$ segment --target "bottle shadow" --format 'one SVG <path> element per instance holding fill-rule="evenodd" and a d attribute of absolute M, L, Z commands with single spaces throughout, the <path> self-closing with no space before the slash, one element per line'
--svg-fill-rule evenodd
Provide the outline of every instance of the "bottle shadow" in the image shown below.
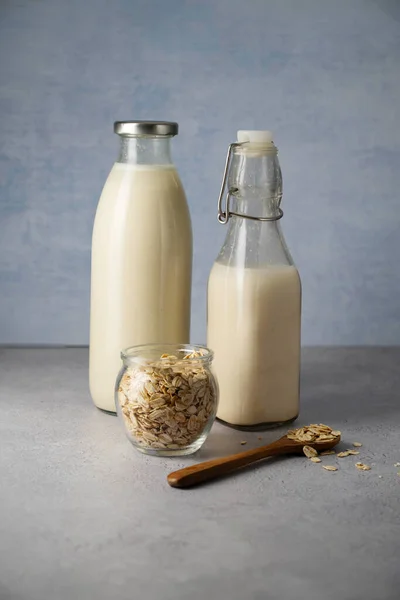
<path fill-rule="evenodd" d="M 235 454 L 254 448 L 269 444 L 283 436 L 292 425 L 289 427 L 282 427 L 272 430 L 256 432 L 241 431 L 234 429 L 222 424 L 217 421 L 214 424 L 209 436 L 203 446 L 196 454 L 192 456 L 198 462 Z"/>

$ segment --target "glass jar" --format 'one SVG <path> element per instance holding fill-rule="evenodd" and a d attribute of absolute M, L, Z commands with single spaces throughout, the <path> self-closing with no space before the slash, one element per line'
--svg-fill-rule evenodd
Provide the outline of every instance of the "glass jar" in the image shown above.
<path fill-rule="evenodd" d="M 123 424 L 128 438 L 136 448 L 146 454 L 168 456 L 192 454 L 200 448 L 206 439 L 216 416 L 218 400 L 218 386 L 211 367 L 214 353 L 206 347 L 195 345 L 148 344 L 129 348 L 121 353 L 123 366 L 118 376 L 115 389 L 115 402 L 118 414 Z"/>
<path fill-rule="evenodd" d="M 220 398 L 217 417 L 226 424 L 243 429 L 261 429 L 278 426 L 295 419 L 299 412 L 301 293 L 300 278 L 284 239 L 279 223 L 283 213 L 280 207 L 282 196 L 282 177 L 276 149 L 269 131 L 238 131 L 238 142 L 230 145 L 219 202 L 219 222 L 228 224 L 226 239 L 211 271 L 208 284 L 208 313 L 207 344 L 215 352 L 215 371 L 219 382 Z M 227 205 L 222 207 L 223 193 L 227 182 Z"/>
<path fill-rule="evenodd" d="M 115 379 L 121 367 L 120 354 L 122 349 L 135 345 L 151 343 L 188 343 L 190 339 L 190 313 L 192 258 L 192 235 L 190 215 L 184 190 L 171 157 L 170 147 L 172 138 L 178 133 L 178 124 L 173 122 L 156 122 L 126 121 L 113 124 L 120 141 L 119 157 L 113 166 L 103 189 L 96 213 L 92 242 L 90 339 L 90 361 L 89 371 L 91 396 L 96 407 L 115 413 L 114 391 Z"/>

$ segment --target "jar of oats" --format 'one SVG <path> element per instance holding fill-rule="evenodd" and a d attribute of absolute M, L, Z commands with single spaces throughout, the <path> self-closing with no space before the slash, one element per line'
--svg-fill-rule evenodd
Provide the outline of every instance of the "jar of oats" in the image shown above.
<path fill-rule="evenodd" d="M 166 456 L 187 455 L 196 452 L 203 444 L 215 419 L 218 400 L 218 386 L 211 368 L 214 353 L 204 346 L 185 345 L 147 344 L 129 348 L 121 353 L 123 365 L 116 382 L 116 402 L 117 412 L 124 426 L 128 438 L 135 447 L 146 454 Z"/>

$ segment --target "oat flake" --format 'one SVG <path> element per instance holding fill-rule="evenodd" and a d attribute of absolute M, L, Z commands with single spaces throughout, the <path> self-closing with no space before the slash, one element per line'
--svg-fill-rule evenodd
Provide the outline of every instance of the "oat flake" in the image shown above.
<path fill-rule="evenodd" d="M 359 470 L 367 471 L 371 470 L 371 467 L 367 465 L 360 462 L 359 462 L 355 464 L 356 468 Z"/>
<path fill-rule="evenodd" d="M 306 457 L 309 458 L 316 457 L 318 454 L 318 452 L 313 448 L 309 446 L 304 446 L 303 448 L 303 452 Z"/>

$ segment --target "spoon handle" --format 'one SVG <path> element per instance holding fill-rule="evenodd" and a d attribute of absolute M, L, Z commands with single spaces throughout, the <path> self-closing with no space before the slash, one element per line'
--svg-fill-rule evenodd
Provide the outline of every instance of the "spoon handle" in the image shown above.
<path fill-rule="evenodd" d="M 169 485 L 173 487 L 184 488 L 190 487 L 224 475 L 267 457 L 281 454 L 285 454 L 293 451 L 286 437 L 283 437 L 272 443 L 264 446 L 249 450 L 225 457 L 215 459 L 189 466 L 169 474 L 167 478 Z"/>

